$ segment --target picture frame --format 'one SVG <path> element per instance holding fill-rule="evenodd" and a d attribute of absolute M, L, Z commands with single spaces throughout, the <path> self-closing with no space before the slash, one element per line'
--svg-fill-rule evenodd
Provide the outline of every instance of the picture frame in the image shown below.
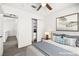
<path fill-rule="evenodd" d="M 79 31 L 79 23 L 78 25 L 79 21 L 79 13 L 75 13 L 71 14 L 59 17 L 56 18 L 56 31 Z"/>

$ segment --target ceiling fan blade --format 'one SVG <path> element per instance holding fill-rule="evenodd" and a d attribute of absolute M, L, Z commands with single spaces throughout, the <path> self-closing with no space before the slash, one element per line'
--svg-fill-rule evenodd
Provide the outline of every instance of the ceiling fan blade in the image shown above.
<path fill-rule="evenodd" d="M 36 6 L 32 5 L 33 8 L 38 8 Z"/>
<path fill-rule="evenodd" d="M 52 10 L 52 7 L 48 4 L 46 4 L 46 7 L 50 10 Z"/>
<path fill-rule="evenodd" d="M 39 10 L 42 6 L 43 5 L 41 5 L 40 5 L 37 10 L 38 12 Z"/>

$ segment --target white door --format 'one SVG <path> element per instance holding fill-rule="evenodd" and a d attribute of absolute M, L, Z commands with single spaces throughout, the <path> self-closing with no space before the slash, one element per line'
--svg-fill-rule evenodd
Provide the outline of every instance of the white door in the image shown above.
<path fill-rule="evenodd" d="M 41 41 L 43 34 L 43 24 L 42 20 L 38 20 L 37 23 L 37 42 Z"/>

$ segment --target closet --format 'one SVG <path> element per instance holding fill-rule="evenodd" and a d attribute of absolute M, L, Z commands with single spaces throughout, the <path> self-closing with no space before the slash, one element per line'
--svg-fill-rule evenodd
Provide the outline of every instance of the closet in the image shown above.
<path fill-rule="evenodd" d="M 37 19 L 32 18 L 32 43 L 37 42 Z"/>
<path fill-rule="evenodd" d="M 39 19 L 32 18 L 32 43 L 39 42 L 41 41 L 43 34 L 43 21 Z"/>

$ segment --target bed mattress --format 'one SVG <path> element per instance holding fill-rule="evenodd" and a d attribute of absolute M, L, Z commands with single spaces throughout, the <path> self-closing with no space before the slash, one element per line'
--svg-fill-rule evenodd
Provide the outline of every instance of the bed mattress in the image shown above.
<path fill-rule="evenodd" d="M 37 48 L 40 52 L 47 56 L 78 56 L 78 55 L 72 52 L 67 50 L 54 45 L 46 42 L 37 42 L 39 43 L 34 43 L 33 46 Z"/>

